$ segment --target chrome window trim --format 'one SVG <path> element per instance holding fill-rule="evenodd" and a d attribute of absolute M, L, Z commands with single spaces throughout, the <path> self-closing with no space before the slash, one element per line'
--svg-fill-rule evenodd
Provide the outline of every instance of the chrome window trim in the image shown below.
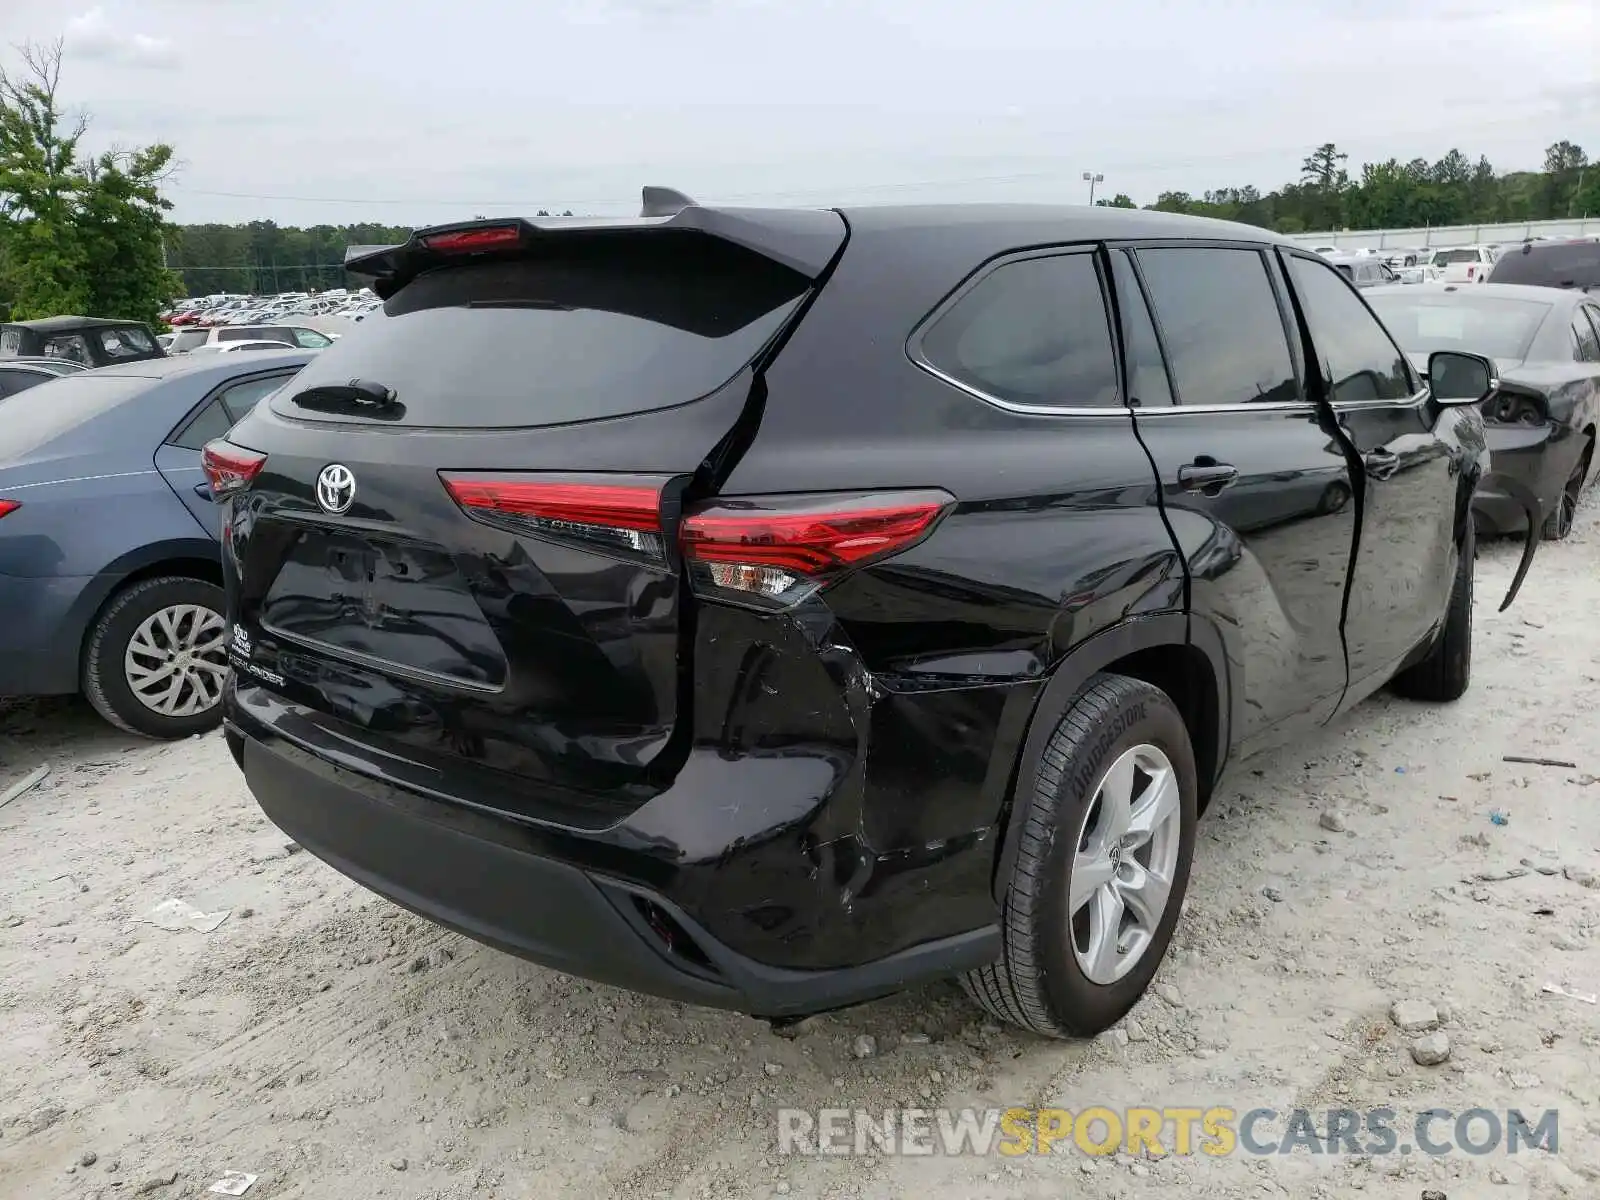
<path fill-rule="evenodd" d="M 914 365 L 948 385 L 1003 411 L 1019 415 L 1125 417 L 1135 412 L 1144 412 L 1123 402 L 1101 406 L 1046 405 L 1020 404 L 993 396 L 955 378 L 937 368 L 920 355 L 920 345 L 911 358 Z"/>

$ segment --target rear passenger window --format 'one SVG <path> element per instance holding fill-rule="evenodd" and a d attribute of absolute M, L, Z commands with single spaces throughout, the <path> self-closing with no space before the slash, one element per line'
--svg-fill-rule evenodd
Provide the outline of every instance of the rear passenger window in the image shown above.
<path fill-rule="evenodd" d="M 1159 343 L 1140 284 L 1126 252 L 1112 253 L 1113 281 L 1121 315 L 1127 364 L 1130 399 L 1143 407 L 1168 406 L 1174 402 Z"/>
<path fill-rule="evenodd" d="M 1005 403 L 1032 406 L 1117 406 L 1120 402 L 1108 314 L 1093 256 L 1087 252 L 1018 260 L 995 269 L 968 291 L 925 332 L 920 346 L 929 365 L 967 386 Z"/>
<path fill-rule="evenodd" d="M 1170 362 L 1180 405 L 1213 406 L 1259 402 L 1284 403 L 1302 399 L 1280 312 L 1263 257 L 1256 250 L 1186 247 L 1139 250 L 1138 258 Z"/>
<path fill-rule="evenodd" d="M 1297 256 L 1288 259 L 1293 285 L 1299 297 L 1325 380 L 1330 381 L 1332 402 L 1392 401 L 1409 399 L 1415 389 L 1406 360 L 1384 327 L 1355 294 L 1324 263 Z"/>

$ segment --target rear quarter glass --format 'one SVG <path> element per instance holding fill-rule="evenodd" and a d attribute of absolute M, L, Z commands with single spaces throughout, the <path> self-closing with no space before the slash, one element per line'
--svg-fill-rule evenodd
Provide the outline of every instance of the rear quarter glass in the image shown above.
<path fill-rule="evenodd" d="M 270 402 L 273 412 L 296 420 L 349 422 L 370 419 L 347 410 L 317 413 L 296 404 L 292 397 L 310 388 L 366 379 L 394 390 L 396 405 L 377 417 L 384 423 L 441 428 L 513 428 L 572 423 L 668 408 L 701 398 L 718 389 L 753 360 L 793 316 L 809 284 L 802 275 L 758 255 L 712 239 L 685 234 L 554 249 L 526 257 L 493 259 L 433 270 L 409 284 L 308 366 L 290 388 Z"/>

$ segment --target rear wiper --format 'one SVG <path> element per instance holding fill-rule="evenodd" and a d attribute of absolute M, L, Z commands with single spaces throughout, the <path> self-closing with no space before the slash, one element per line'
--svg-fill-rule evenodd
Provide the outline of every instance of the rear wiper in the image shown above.
<path fill-rule="evenodd" d="M 313 411 L 358 413 L 383 420 L 399 420 L 404 416 L 405 408 L 399 403 L 395 390 L 375 381 L 352 379 L 346 384 L 323 384 L 304 389 L 291 397 L 291 403 Z"/>

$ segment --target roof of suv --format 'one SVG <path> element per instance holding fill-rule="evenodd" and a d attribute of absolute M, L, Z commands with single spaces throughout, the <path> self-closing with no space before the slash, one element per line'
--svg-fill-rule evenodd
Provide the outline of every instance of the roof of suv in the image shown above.
<path fill-rule="evenodd" d="M 376 293 L 385 299 L 446 253 L 463 253 L 455 247 L 445 250 L 439 243 L 494 232 L 529 245 L 546 238 L 632 236 L 649 230 L 699 232 L 743 246 L 813 279 L 833 260 L 848 225 L 851 238 L 866 236 L 938 246 L 941 258 L 982 259 L 1027 247 L 1102 240 L 1169 239 L 1295 243 L 1261 227 L 1172 213 L 1101 206 L 1022 204 L 948 204 L 867 206 L 844 208 L 722 208 L 686 203 L 654 208 L 647 188 L 645 215 L 634 218 L 538 218 L 480 219 L 415 231 L 405 243 L 387 246 L 362 245 L 347 247 L 345 269 L 373 279 Z"/>
<path fill-rule="evenodd" d="M 983 203 L 959 204 L 869 205 L 839 208 L 854 226 L 921 228 L 955 230 L 976 226 L 1002 225 L 1012 228 L 1034 226 L 1049 233 L 1052 240 L 1085 240 L 1096 238 L 1227 236 L 1292 244 L 1289 239 L 1257 226 L 1155 210 L 1076 205 Z"/>
<path fill-rule="evenodd" d="M 116 328 L 143 324 L 139 321 L 90 317 L 71 315 L 61 315 L 52 317 L 13 322 L 9 324 L 43 334 L 78 331 L 93 328 Z"/>

